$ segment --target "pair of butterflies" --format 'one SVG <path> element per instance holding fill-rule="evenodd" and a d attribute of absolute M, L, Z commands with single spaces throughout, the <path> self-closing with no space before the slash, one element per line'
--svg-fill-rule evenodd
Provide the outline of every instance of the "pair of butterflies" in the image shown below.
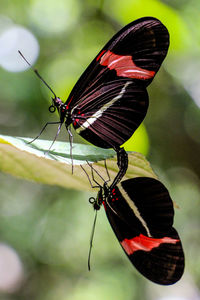
<path fill-rule="evenodd" d="M 148 107 L 148 94 L 146 88 L 151 82 L 159 69 L 167 53 L 169 45 L 169 34 L 165 26 L 158 20 L 152 17 L 145 17 L 132 22 L 120 30 L 103 48 L 84 72 L 74 87 L 65 103 L 53 93 L 52 104 L 49 109 L 52 112 L 58 110 L 60 117 L 58 134 L 63 123 L 69 132 L 69 126 L 72 124 L 76 132 L 92 144 L 104 148 L 113 148 L 117 153 L 117 159 L 119 171 L 110 188 L 106 183 L 100 189 L 93 207 L 98 210 L 103 203 L 109 221 L 123 249 L 133 265 L 147 278 L 154 282 L 165 285 L 172 284 L 181 278 L 184 268 L 184 255 L 180 239 L 176 230 L 172 227 L 174 214 L 173 203 L 167 190 L 163 184 L 155 179 L 142 177 L 121 181 L 122 177 L 126 172 L 128 165 L 127 155 L 124 149 L 119 147 L 129 139 L 145 117 Z"/>

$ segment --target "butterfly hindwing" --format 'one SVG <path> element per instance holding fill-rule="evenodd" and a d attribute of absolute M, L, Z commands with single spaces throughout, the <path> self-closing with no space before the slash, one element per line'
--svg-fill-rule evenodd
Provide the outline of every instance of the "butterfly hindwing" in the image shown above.
<path fill-rule="evenodd" d="M 124 181 L 119 184 L 111 191 L 111 195 L 104 204 L 107 216 L 112 227 L 123 249 L 137 270 L 147 278 L 154 282 L 165 285 L 172 284 L 179 280 L 183 273 L 184 267 L 184 255 L 180 239 L 178 233 L 172 226 L 174 213 L 172 201 L 168 192 L 164 185 L 156 179 L 143 177 L 140 177 Z"/>
<path fill-rule="evenodd" d="M 121 80 L 121 82 L 117 82 L 111 83 L 99 89 L 98 94 L 91 96 L 93 105 L 95 99 L 95 107 L 90 107 L 90 103 L 87 98 L 86 102 L 88 103 L 82 106 L 83 103 L 80 104 L 79 108 L 83 115 L 82 118 L 77 117 L 74 126 L 77 132 L 85 139 L 98 146 L 106 148 L 113 148 L 122 144 L 130 138 L 130 137 L 140 124 L 146 114 L 148 106 L 148 95 L 145 89 L 137 86 L 134 82 Z M 103 97 L 106 101 L 102 103 Z"/>

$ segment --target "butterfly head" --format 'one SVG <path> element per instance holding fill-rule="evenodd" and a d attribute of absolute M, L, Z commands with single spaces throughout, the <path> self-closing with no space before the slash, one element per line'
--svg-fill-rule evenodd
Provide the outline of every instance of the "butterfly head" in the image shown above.
<path fill-rule="evenodd" d="M 59 97 L 55 96 L 56 97 L 52 98 L 52 104 L 49 108 L 49 110 L 52 114 L 53 113 L 57 110 L 60 116 L 60 120 L 62 124 L 66 118 L 66 120 L 70 119 L 70 112 L 67 105 L 63 103 L 61 99 Z M 70 121 L 68 125 L 70 125 L 71 121 Z"/>
<path fill-rule="evenodd" d="M 54 99 L 52 96 L 52 104 L 49 108 L 49 110 L 52 114 L 53 113 L 56 111 L 56 108 L 60 114 L 60 109 L 63 104 L 62 100 L 58 97 L 55 95 Z"/>
<path fill-rule="evenodd" d="M 98 210 L 102 207 L 101 206 L 104 202 L 104 198 L 105 198 L 103 189 L 101 186 L 100 189 L 98 193 L 96 198 L 92 197 L 89 198 L 89 202 L 93 205 L 94 210 Z"/>

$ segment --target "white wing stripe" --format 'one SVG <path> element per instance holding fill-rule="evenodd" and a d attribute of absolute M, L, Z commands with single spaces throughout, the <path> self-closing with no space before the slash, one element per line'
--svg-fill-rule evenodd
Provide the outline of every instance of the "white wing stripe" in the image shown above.
<path fill-rule="evenodd" d="M 79 133 L 87 128 L 94 123 L 97 119 L 101 117 L 103 113 L 104 112 L 112 105 L 118 100 L 122 97 L 125 92 L 127 87 L 131 82 L 132 81 L 128 81 L 123 87 L 118 95 L 112 99 L 107 103 L 103 105 L 100 109 L 84 122 L 80 127 L 76 129 L 76 131 L 79 135 Z"/>
<path fill-rule="evenodd" d="M 138 209 L 135 205 L 134 203 L 126 192 L 123 188 L 120 182 L 118 185 L 117 183 L 117 186 L 124 199 L 125 199 L 130 208 L 132 209 L 134 214 L 142 224 L 146 230 L 148 237 L 152 237 L 151 236 L 150 232 L 145 221 L 140 214 L 140 213 Z"/>

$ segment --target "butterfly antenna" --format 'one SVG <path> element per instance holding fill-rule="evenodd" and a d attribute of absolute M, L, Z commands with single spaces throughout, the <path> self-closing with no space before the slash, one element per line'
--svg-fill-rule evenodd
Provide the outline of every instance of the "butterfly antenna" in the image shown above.
<path fill-rule="evenodd" d="M 97 210 L 95 210 L 95 214 L 92 230 L 90 240 L 90 244 L 88 258 L 88 269 L 90 272 L 91 268 L 90 265 L 91 253 L 93 245 L 94 234 L 96 225 L 97 215 Z"/>
<path fill-rule="evenodd" d="M 54 92 L 44 79 L 42 77 L 39 73 L 37 69 L 33 68 L 33 67 L 27 60 L 21 52 L 19 49 L 18 52 L 20 55 L 24 60 L 31 68 L 39 78 L 47 87 L 53 94 L 55 97 L 56 98 L 57 98 L 56 94 Z"/>

